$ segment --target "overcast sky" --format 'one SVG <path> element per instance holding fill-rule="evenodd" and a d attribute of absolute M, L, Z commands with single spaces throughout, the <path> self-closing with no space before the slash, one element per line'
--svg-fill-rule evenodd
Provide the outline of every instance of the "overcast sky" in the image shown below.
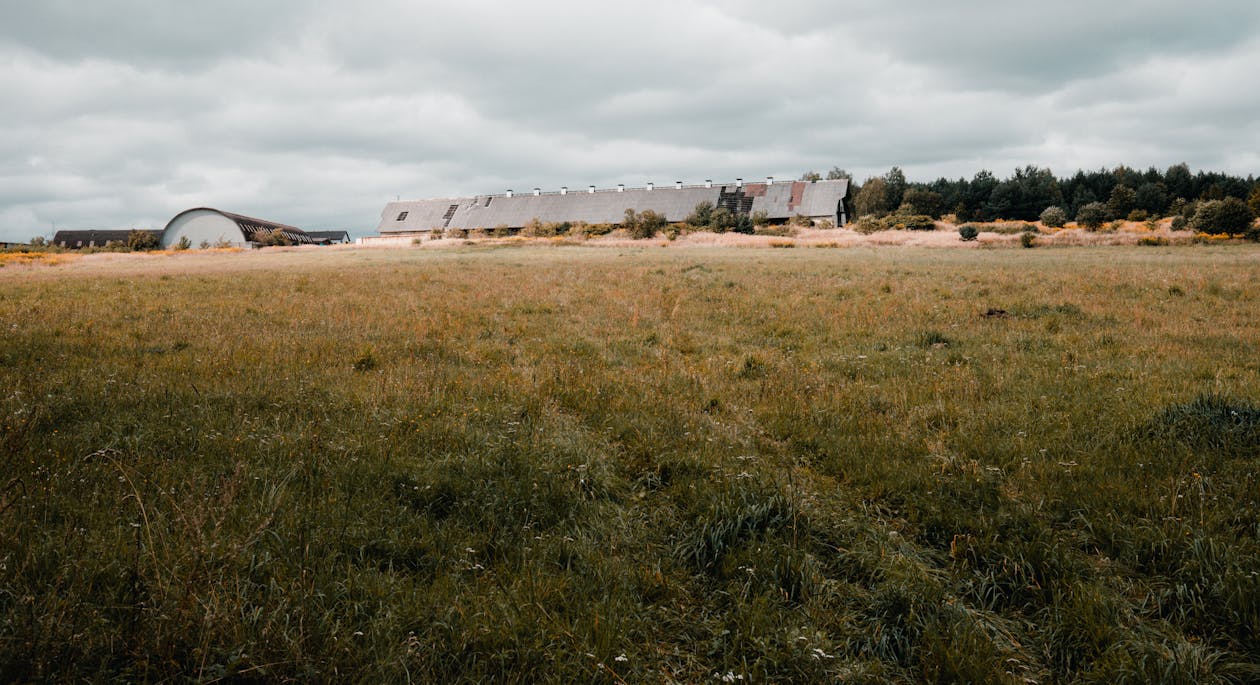
<path fill-rule="evenodd" d="M 0 240 L 24 239 L 60 228 L 159 228 L 182 208 L 209 206 L 311 228 L 346 228 L 357 234 L 373 233 L 386 201 L 570 186 L 791 177 L 840 165 L 862 179 L 899 164 L 911 180 L 972 175 L 984 167 L 1003 177 L 1022 164 L 1048 166 L 1058 174 L 1124 163 L 1141 168 L 1179 163 L 1245 175 L 1260 172 L 1260 4 L 1253 0 L 997 2 L 772 0 L 593 2 L 453 2 L 230 0 L 197 3 L 153 0 L 0 0 Z"/>

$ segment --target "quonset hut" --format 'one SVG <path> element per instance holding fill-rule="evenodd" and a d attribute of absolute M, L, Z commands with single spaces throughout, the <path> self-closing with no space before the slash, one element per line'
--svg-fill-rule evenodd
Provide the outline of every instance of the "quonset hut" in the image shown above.
<path fill-rule="evenodd" d="M 315 240 L 302 229 L 270 221 L 204 207 L 186 210 L 178 214 L 168 222 L 162 233 L 162 247 L 168 249 L 178 244 L 182 238 L 188 238 L 189 245 L 196 247 L 204 245 L 215 246 L 250 247 L 268 242 L 267 237 L 274 235 L 285 238 L 290 244 L 315 244 Z"/>
<path fill-rule="evenodd" d="M 628 208 L 638 212 L 650 210 L 662 215 L 670 222 L 683 222 L 699 204 L 707 202 L 736 214 L 750 215 L 763 211 L 769 222 L 783 223 L 799 215 L 817 221 L 827 220 L 837 227 L 847 222 L 848 180 L 832 180 L 776 182 L 770 177 L 764 183 L 732 183 L 720 185 L 707 181 L 702 185 L 685 186 L 679 181 L 671 187 L 658 188 L 650 184 L 643 188 L 596 189 L 593 185 L 583 191 L 543 192 L 536 188 L 532 193 L 518 194 L 510 190 L 503 194 L 470 197 L 390 202 L 384 209 L 378 229 L 382 236 L 401 236 L 448 229 L 522 228 L 535 219 L 542 222 L 583 222 L 591 224 L 620 224 Z"/>

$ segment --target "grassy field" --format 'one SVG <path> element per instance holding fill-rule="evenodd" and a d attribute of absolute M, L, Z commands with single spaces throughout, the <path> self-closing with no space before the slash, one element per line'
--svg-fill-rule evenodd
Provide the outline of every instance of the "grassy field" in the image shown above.
<path fill-rule="evenodd" d="M 1260 247 L 1235 245 L 1179 248 L 1084 248 L 1047 250 L 558 248 L 282 251 L 238 254 L 86 257 L 60 265 L 0 268 L 0 680 L 771 682 L 1255 682 L 1260 679 Z"/>

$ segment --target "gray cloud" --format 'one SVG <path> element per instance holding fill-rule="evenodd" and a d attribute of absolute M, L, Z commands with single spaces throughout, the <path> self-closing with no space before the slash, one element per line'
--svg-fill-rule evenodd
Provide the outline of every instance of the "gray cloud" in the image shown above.
<path fill-rule="evenodd" d="M 997 3 L 909 3 L 735 0 L 730 2 L 650 0 L 625 7 L 578 2 L 343 3 L 234 0 L 202 6 L 136 0 L 0 2 L 0 240 L 22 239 L 60 227 L 160 226 L 180 209 L 205 204 L 305 226 L 371 231 L 388 199 L 583 185 L 794 175 L 839 164 L 863 177 L 900 164 L 913 179 L 966 175 L 987 167 L 1000 175 L 1029 162 L 1062 172 L 1121 163 L 1162 166 L 1186 160 L 1193 166 L 1250 174 L 1258 162 L 1260 96 L 1248 87 L 1260 49 L 1260 6 L 1237 2 Z"/>

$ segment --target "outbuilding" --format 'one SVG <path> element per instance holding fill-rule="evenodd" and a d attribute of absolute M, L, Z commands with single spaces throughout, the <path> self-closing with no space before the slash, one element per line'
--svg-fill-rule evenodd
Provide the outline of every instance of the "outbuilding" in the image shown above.
<path fill-rule="evenodd" d="M 384 209 L 377 229 L 382 236 L 415 234 L 447 229 L 521 228 L 533 220 L 545 222 L 584 222 L 592 224 L 617 224 L 623 221 L 627 210 L 656 212 L 671 222 L 682 222 L 702 203 L 727 210 L 734 215 L 763 215 L 768 222 L 783 223 L 798 217 L 844 226 L 850 213 L 847 208 L 849 185 L 847 179 L 810 181 L 777 181 L 768 177 L 765 182 L 745 183 L 739 178 L 733 183 L 718 184 L 708 181 L 701 185 L 685 185 L 680 181 L 670 186 L 659 188 L 650 183 L 642 188 L 597 189 L 593 185 L 582 191 L 545 192 L 537 188 L 531 193 L 506 193 L 471 197 L 389 202 Z"/>
<path fill-rule="evenodd" d="M 302 229 L 272 221 L 240 215 L 211 208 L 202 207 L 183 211 L 169 221 L 162 234 L 162 247 L 167 249 L 177 246 L 185 239 L 190 247 L 248 247 L 275 242 L 286 242 L 290 244 L 312 244 L 316 242 Z"/>

